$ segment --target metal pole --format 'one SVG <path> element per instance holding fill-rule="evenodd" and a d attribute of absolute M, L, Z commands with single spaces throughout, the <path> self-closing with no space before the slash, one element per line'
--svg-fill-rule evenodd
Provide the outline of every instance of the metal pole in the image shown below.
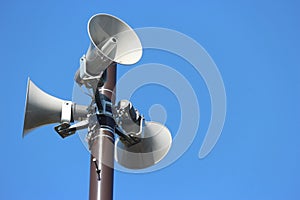
<path fill-rule="evenodd" d="M 114 133 L 112 130 L 100 128 L 99 132 L 97 134 L 93 139 L 93 143 L 91 147 L 90 172 L 90 179 L 89 200 L 113 200 L 113 194 L 114 162 Z M 115 100 L 115 96 L 116 72 L 116 63 L 112 63 L 107 69 L 107 79 L 104 85 L 100 90 L 100 92 L 110 99 L 114 106 Z"/>

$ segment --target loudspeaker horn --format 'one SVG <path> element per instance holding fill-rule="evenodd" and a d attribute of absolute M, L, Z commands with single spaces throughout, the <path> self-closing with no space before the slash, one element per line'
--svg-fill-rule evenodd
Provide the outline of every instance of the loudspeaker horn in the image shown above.
<path fill-rule="evenodd" d="M 90 46 L 86 54 L 86 68 L 85 72 L 92 76 L 97 76 L 103 71 L 113 62 L 122 64 L 127 65 L 133 64 L 139 61 L 142 55 L 142 48 L 141 43 L 138 37 L 131 27 L 124 22 L 120 19 L 114 16 L 106 14 L 98 14 L 91 17 L 88 23 L 88 32 L 91 42 Z"/>
<path fill-rule="evenodd" d="M 64 120 L 68 121 L 79 120 L 85 118 L 88 112 L 86 106 L 77 105 L 69 101 L 66 101 L 52 96 L 46 93 L 39 88 L 28 78 L 26 97 L 25 110 L 24 124 L 23 129 L 23 137 L 27 135 L 31 131 L 36 128 L 40 126 L 55 123 L 64 122 Z"/>
<path fill-rule="evenodd" d="M 163 159 L 166 155 L 171 147 L 172 139 L 170 131 L 163 125 L 159 123 L 155 122 L 145 122 L 145 126 L 143 128 L 143 135 L 140 142 L 134 145 L 128 147 L 118 139 L 115 146 L 115 160 L 121 165 L 127 168 L 132 169 L 143 169 L 151 166 L 157 163 Z"/>

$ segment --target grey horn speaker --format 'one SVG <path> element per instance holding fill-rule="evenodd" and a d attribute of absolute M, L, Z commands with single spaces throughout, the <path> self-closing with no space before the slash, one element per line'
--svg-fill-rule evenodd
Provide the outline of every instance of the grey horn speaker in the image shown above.
<path fill-rule="evenodd" d="M 93 75 L 98 75 L 102 71 L 103 71 L 113 62 L 122 64 L 127 65 L 133 64 L 139 61 L 142 55 L 142 47 L 140 41 L 138 37 L 132 28 L 120 19 L 114 16 L 106 14 L 97 14 L 90 18 L 88 25 L 88 32 L 91 42 L 90 46 L 86 54 L 86 69 L 88 74 Z"/>
<path fill-rule="evenodd" d="M 138 143 L 129 147 L 125 145 L 119 140 L 116 141 L 115 150 L 115 160 L 121 165 L 127 168 L 132 169 L 143 169 L 151 166 L 157 163 L 163 159 L 166 155 L 171 147 L 172 139 L 170 131 L 163 125 L 159 123 L 155 122 L 146 122 L 143 128 L 143 133 L 141 138 L 141 142 Z"/>
<path fill-rule="evenodd" d="M 86 116 L 88 111 L 86 106 L 77 105 L 69 101 L 66 101 L 52 96 L 46 93 L 40 89 L 28 78 L 26 97 L 25 113 L 23 131 L 23 137 L 27 135 L 31 131 L 36 128 L 40 126 L 49 124 L 62 122 L 64 118 L 62 110 L 63 110 L 63 104 L 69 104 L 71 110 L 70 113 L 70 118 L 72 121 L 87 117 Z"/>

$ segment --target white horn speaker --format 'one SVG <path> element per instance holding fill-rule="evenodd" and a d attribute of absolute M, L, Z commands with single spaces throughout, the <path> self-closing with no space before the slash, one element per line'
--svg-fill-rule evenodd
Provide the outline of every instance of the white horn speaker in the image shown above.
<path fill-rule="evenodd" d="M 28 78 L 26 98 L 25 113 L 23 131 L 23 137 L 29 133 L 32 130 L 40 126 L 49 124 L 76 120 L 86 117 L 88 111 L 86 106 L 77 105 L 69 101 L 66 101 L 52 96 L 46 93 L 40 89 Z"/>
<path fill-rule="evenodd" d="M 146 122 L 143 128 L 143 135 L 140 142 L 134 145 L 128 147 L 123 143 L 119 140 L 116 141 L 115 150 L 115 160 L 121 165 L 127 168 L 132 169 L 143 169 L 151 166 L 157 163 L 163 159 L 166 155 L 171 147 L 172 139 L 170 131 L 163 125 L 159 123 L 155 122 Z"/>
<path fill-rule="evenodd" d="M 133 64 L 140 60 L 142 53 L 142 47 L 139 38 L 130 26 L 120 19 L 114 16 L 106 14 L 97 14 L 90 18 L 88 25 L 88 32 L 91 42 L 90 46 L 86 54 L 85 73 L 90 76 L 97 76 L 109 66 L 113 62 L 115 62 L 126 65 Z"/>

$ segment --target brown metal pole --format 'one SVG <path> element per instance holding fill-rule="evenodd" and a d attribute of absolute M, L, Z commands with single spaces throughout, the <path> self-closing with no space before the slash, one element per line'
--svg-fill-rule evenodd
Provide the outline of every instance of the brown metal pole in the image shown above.
<path fill-rule="evenodd" d="M 114 168 L 114 131 L 107 129 L 100 129 L 96 137 L 93 138 L 93 142 L 90 148 L 91 149 L 90 172 L 90 179 L 89 200 L 113 200 L 113 190 Z M 100 90 L 100 92 L 110 99 L 114 106 L 115 100 L 115 95 L 116 73 L 116 63 L 114 63 L 107 68 L 107 79 L 104 85 Z M 96 168 L 95 160 L 97 161 L 98 169 L 98 173 Z M 100 176 L 100 180 L 98 179 Z"/>

